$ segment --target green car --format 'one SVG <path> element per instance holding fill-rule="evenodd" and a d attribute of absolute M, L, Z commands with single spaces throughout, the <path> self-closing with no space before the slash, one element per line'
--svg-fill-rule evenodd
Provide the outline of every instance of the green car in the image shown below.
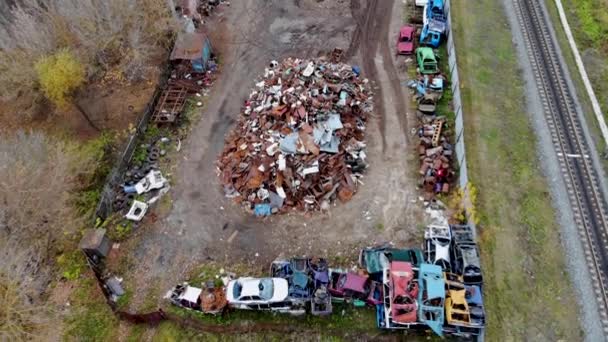
<path fill-rule="evenodd" d="M 416 55 L 417 63 L 421 74 L 434 74 L 439 72 L 438 67 L 437 61 L 434 54 L 432 49 L 428 47 L 421 47 L 416 50 Z"/>
<path fill-rule="evenodd" d="M 370 275 L 381 272 L 392 261 L 402 261 L 411 263 L 414 268 L 418 268 L 420 264 L 424 261 L 422 252 L 419 248 L 403 249 L 395 248 L 388 246 L 381 246 L 377 247 L 362 249 L 359 256 L 359 265 L 366 270 Z"/>

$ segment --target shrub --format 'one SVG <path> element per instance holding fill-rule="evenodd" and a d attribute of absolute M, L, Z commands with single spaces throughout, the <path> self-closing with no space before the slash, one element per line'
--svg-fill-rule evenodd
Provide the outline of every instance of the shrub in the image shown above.
<path fill-rule="evenodd" d="M 40 59 L 35 65 L 41 89 L 47 98 L 60 108 L 64 108 L 69 104 L 71 94 L 82 85 L 85 79 L 85 70 L 83 66 L 70 51 L 64 49 L 50 56 L 46 56 Z"/>

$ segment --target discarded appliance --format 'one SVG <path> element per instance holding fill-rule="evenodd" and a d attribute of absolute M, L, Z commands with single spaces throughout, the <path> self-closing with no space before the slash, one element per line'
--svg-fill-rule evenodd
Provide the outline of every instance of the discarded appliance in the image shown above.
<path fill-rule="evenodd" d="M 141 221 L 141 220 L 144 216 L 148 208 L 148 204 L 145 204 L 147 203 L 136 200 L 134 200 L 132 205 L 125 217 L 130 220 L 135 221 Z"/>

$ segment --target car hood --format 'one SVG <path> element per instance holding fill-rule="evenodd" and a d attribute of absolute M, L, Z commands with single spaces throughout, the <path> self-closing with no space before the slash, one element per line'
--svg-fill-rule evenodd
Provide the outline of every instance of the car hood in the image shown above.
<path fill-rule="evenodd" d="M 412 52 L 413 50 L 413 42 L 399 42 L 397 46 L 398 51 L 401 52 Z"/>
<path fill-rule="evenodd" d="M 288 283 L 286 279 L 278 278 L 273 278 L 273 282 L 274 290 L 273 295 L 271 299 L 273 301 L 281 301 L 286 299 L 288 295 Z"/>

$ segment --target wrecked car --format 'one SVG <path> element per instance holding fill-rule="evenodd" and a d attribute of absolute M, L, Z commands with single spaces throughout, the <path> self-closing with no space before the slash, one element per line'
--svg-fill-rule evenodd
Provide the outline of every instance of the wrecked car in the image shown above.
<path fill-rule="evenodd" d="M 439 336 L 443 336 L 444 313 L 445 291 L 445 285 L 441 267 L 437 265 L 425 264 L 421 264 L 419 272 L 419 288 L 418 297 L 419 311 L 418 315 L 420 321 L 428 326 L 434 332 Z"/>
<path fill-rule="evenodd" d="M 438 97 L 434 94 L 424 94 L 423 96 L 419 97 L 417 101 L 418 103 L 418 110 L 424 114 L 429 115 L 434 115 L 437 107 L 437 101 Z"/>
<path fill-rule="evenodd" d="M 425 230 L 424 239 L 425 237 L 425 258 L 428 263 L 439 266 L 447 272 L 450 272 L 452 268 L 450 254 L 450 248 L 452 240 L 450 226 L 430 225 Z"/>
<path fill-rule="evenodd" d="M 418 281 L 415 277 L 414 271 L 411 263 L 399 261 L 394 261 L 390 263 L 389 267 L 384 269 L 383 276 L 383 283 L 385 291 L 385 297 L 389 299 L 384 301 L 386 320 L 391 325 L 403 325 L 408 326 L 417 322 L 418 300 Z"/>
<path fill-rule="evenodd" d="M 461 283 L 450 283 L 448 287 L 445 305 L 446 323 L 444 331 L 453 335 L 468 337 L 479 334 L 485 323 L 485 315 L 480 288 L 477 286 L 468 286 Z"/>
<path fill-rule="evenodd" d="M 362 306 L 366 304 L 375 305 L 382 303 L 383 291 L 381 283 L 372 280 L 367 276 L 360 275 L 352 272 L 346 272 L 336 269 L 330 269 L 329 274 L 329 285 L 328 289 L 334 301 L 339 302 L 345 301 L 352 302 L 356 306 Z"/>
<path fill-rule="evenodd" d="M 440 20 L 429 18 L 425 16 L 423 22 L 423 26 L 420 37 L 420 44 L 433 47 L 434 48 L 438 48 L 444 35 L 446 31 L 446 22 Z"/>
<path fill-rule="evenodd" d="M 415 27 L 409 25 L 405 25 L 400 28 L 397 44 L 397 55 L 406 55 L 413 54 L 414 50 L 414 43 Z"/>
<path fill-rule="evenodd" d="M 372 277 L 377 273 L 381 273 L 388 266 L 391 261 L 402 261 L 411 263 L 413 267 L 417 268 L 424 259 L 421 250 L 417 248 L 405 249 L 400 249 L 392 247 L 389 245 L 381 245 L 381 246 L 366 248 L 361 250 L 359 254 L 359 259 L 358 259 L 360 267 L 366 270 Z"/>
<path fill-rule="evenodd" d="M 305 308 L 297 303 L 294 303 L 289 297 L 289 286 L 286 279 L 278 278 L 259 278 L 246 277 L 229 281 L 226 292 L 226 295 L 229 306 L 236 309 L 259 310 L 266 310 L 290 313 L 296 315 L 305 313 Z"/>
<path fill-rule="evenodd" d="M 212 281 L 205 284 L 205 288 L 203 289 L 191 286 L 187 283 L 177 285 L 164 296 L 174 305 L 187 309 L 199 311 L 204 313 L 215 314 L 221 313 L 223 311 L 227 304 L 225 288 L 221 286 L 216 287 L 213 281 Z"/>
<path fill-rule="evenodd" d="M 309 265 L 312 275 L 314 286 L 313 293 L 311 299 L 311 315 L 321 316 L 331 314 L 332 308 L 331 296 L 328 289 L 329 283 L 329 268 L 326 260 L 322 258 L 310 260 Z"/>
<path fill-rule="evenodd" d="M 439 72 L 437 60 L 434 53 L 432 49 L 428 47 L 419 47 L 416 51 L 416 57 L 417 63 L 420 73 L 425 74 L 434 74 Z"/>
<path fill-rule="evenodd" d="M 464 283 L 470 285 L 483 283 L 483 277 L 481 272 L 479 251 L 477 247 L 471 227 L 464 225 L 451 225 L 451 232 L 454 246 L 453 247 L 454 271 L 461 275 Z"/>

